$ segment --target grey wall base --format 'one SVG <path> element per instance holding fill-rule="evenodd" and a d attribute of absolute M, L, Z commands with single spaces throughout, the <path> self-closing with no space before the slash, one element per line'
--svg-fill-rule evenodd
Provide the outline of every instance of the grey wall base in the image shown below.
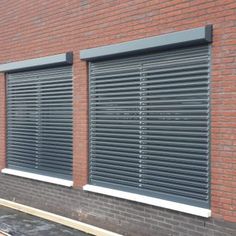
<path fill-rule="evenodd" d="M 211 218 L 207 219 L 160 208 L 154 207 L 147 205 L 119 199 L 98 194 L 85 192 L 81 190 L 77 190 L 27 179 L 6 175 L 0 174 L 0 198 L 10 200 L 33 207 L 48 211 L 98 226 L 129 236 L 236 236 L 236 224 L 219 221 Z"/>

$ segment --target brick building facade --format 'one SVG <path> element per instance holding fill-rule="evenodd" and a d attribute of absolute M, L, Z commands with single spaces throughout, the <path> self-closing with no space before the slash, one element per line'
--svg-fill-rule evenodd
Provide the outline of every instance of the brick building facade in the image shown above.
<path fill-rule="evenodd" d="M 12 63 L 16 62 L 62 54 L 68 52 L 73 52 L 72 78 L 73 82 L 73 153 L 72 158 L 73 164 L 72 187 L 63 186 L 4 173 L 0 174 L 0 197 L 3 198 L 86 222 L 127 235 L 236 235 L 236 161 L 235 146 L 236 114 L 235 110 L 236 90 L 236 2 L 232 0 L 218 1 L 186 0 L 154 1 L 134 0 L 126 1 L 118 0 L 94 1 L 90 0 L 56 1 L 16 1 L 10 0 L 1 4 L 0 26 L 1 30 L 0 45 L 0 62 L 3 67 Z M 89 77 L 90 73 L 88 60 L 81 60 L 82 50 L 123 43 L 132 42 L 139 39 L 148 39 L 178 32 L 190 32 L 187 30 L 203 28 L 212 24 L 212 40 L 206 44 L 210 47 L 210 128 L 209 189 L 208 194 L 210 215 L 202 217 L 200 213 L 187 210 L 175 210 L 167 206 L 159 207 L 143 201 L 139 202 L 100 193 L 82 190 L 89 182 L 89 127 Z M 7 74 L 12 71 L 2 69 L 0 77 L 0 127 L 1 131 L 0 144 L 0 166 L 2 170 L 8 168 L 7 151 L 8 146 L 7 135 L 8 129 L 7 98 Z M 167 45 L 160 53 L 171 50 Z M 154 52 L 159 52 L 157 47 Z"/>

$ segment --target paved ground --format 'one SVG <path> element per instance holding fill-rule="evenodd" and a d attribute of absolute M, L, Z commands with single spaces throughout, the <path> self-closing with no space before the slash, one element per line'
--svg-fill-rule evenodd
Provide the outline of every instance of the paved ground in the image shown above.
<path fill-rule="evenodd" d="M 89 236 L 89 235 L 79 231 L 48 221 L 14 210 L 4 207 L 0 206 L 0 230 L 3 230 L 13 236 Z M 1 232 L 0 235 L 1 236 Z"/>

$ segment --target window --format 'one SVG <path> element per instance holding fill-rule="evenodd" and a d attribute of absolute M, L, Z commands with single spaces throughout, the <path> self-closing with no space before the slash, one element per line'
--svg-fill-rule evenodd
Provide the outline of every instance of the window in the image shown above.
<path fill-rule="evenodd" d="M 90 62 L 89 80 L 90 88 L 90 184 L 103 187 L 107 187 L 148 196 L 155 197 L 205 208 L 209 208 L 209 73 L 210 49 L 208 45 L 202 45 L 170 50 L 137 56 L 123 57 L 116 59 L 105 59 L 98 61 Z"/>
<path fill-rule="evenodd" d="M 72 66 L 62 66 L 58 67 L 45 69 L 37 69 L 23 72 L 7 73 L 7 166 L 9 169 L 20 170 L 28 172 L 71 180 L 72 176 Z"/>

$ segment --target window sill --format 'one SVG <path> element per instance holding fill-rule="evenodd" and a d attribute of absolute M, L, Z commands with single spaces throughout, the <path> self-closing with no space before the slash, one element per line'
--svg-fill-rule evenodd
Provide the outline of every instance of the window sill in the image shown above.
<path fill-rule="evenodd" d="M 21 177 L 35 180 L 39 180 L 40 181 L 54 184 L 68 187 L 72 187 L 73 185 L 73 181 L 61 179 L 59 178 L 51 177 L 38 174 L 30 173 L 22 171 L 15 170 L 6 168 L 1 170 L 2 173 L 12 175 Z"/>
<path fill-rule="evenodd" d="M 138 202 L 155 206 L 177 211 L 194 215 L 203 217 L 208 218 L 211 216 L 211 210 L 207 209 L 179 203 L 174 202 L 160 199 L 141 195 L 132 193 L 130 193 L 118 190 L 96 186 L 90 185 L 84 185 L 83 190 L 102 194 L 120 198 L 124 199 Z"/>

